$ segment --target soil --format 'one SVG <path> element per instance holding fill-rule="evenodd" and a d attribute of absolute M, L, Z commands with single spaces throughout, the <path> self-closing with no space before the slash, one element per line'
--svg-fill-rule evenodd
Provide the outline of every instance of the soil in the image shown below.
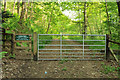
<path fill-rule="evenodd" d="M 117 67 L 117 65 L 115 61 L 111 60 L 109 62 L 105 60 L 101 61 L 33 61 L 33 56 L 25 50 L 17 50 L 15 51 L 16 57 L 16 59 L 13 59 L 3 58 L 2 63 L 2 77 L 5 78 L 116 78 L 118 77 L 118 73 L 117 71 L 105 73 L 105 68 L 101 67 L 104 66 L 112 66 Z M 72 47 L 76 49 L 79 47 Z M 50 47 L 46 47 L 46 49 L 49 48 L 50 50 Z M 75 43 L 75 44 L 77 43 L 73 42 L 71 43 Z M 68 41 L 67 43 L 69 43 Z"/>

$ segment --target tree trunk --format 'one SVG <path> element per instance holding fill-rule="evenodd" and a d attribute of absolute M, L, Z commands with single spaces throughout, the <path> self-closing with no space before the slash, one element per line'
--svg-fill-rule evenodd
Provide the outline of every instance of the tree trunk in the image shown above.
<path fill-rule="evenodd" d="M 30 5 L 29 4 L 29 0 L 28 1 L 28 5 L 26 9 L 25 17 L 27 20 L 28 16 L 27 17 L 28 14 L 28 10 Z"/>
<path fill-rule="evenodd" d="M 119 13 L 118 14 L 120 18 L 120 1 L 118 2 L 117 3 L 118 7 L 118 11 Z M 120 21 L 120 19 L 118 20 Z M 120 23 L 120 22 L 119 22 L 119 23 Z"/>
<path fill-rule="evenodd" d="M 96 12 L 95 22 L 97 29 L 98 34 L 100 34 L 99 26 L 98 26 L 97 22 L 96 18 L 97 20 L 97 14 Z"/>
<path fill-rule="evenodd" d="M 109 16 L 108 12 L 107 3 L 107 1 L 105 6 L 106 8 L 107 20 L 107 22 L 109 31 L 109 35 L 110 35 L 111 35 L 111 31 L 110 24 Z M 109 42 L 109 48 L 111 44 Z M 112 38 L 109 36 L 109 40 L 110 39 Z M 105 1 L 106 1 L 107 0 L 105 0 Z"/>
<path fill-rule="evenodd" d="M 51 12 L 48 24 L 48 26 L 46 34 L 48 34 L 48 33 L 50 26 L 51 21 L 52 17 L 52 10 Z"/>
<path fill-rule="evenodd" d="M 26 2 L 22 2 L 22 9 L 20 19 L 19 23 L 22 24 L 22 22 L 24 18 L 26 8 L 25 5 Z"/>
<path fill-rule="evenodd" d="M 19 16 L 20 14 L 20 1 L 22 0 L 17 0 L 17 12 Z"/>
<path fill-rule="evenodd" d="M 13 16 L 14 12 L 15 4 L 16 0 L 14 0 L 13 10 L 12 14 Z"/>
<path fill-rule="evenodd" d="M 7 8 L 7 4 L 6 0 L 4 0 L 4 10 L 5 12 Z"/>
<path fill-rule="evenodd" d="M 87 16 L 86 9 L 87 3 L 85 1 L 84 6 L 84 29 L 83 34 L 86 34 L 87 26 Z"/>
<path fill-rule="evenodd" d="M 31 11 L 29 16 L 29 20 L 31 20 L 33 12 L 33 2 L 30 2 Z M 31 27 L 31 30 L 29 27 L 29 30 L 33 32 L 34 31 Z M 30 26 L 31 25 L 31 21 L 29 21 Z M 27 16 L 28 18 L 28 15 Z"/>
<path fill-rule="evenodd" d="M 107 1 L 105 6 L 106 8 L 107 19 L 107 23 L 109 28 L 109 33 L 111 36 L 111 32 L 110 23 L 109 16 L 108 12 L 107 3 Z"/>
<path fill-rule="evenodd" d="M 101 33 L 104 34 L 103 30 L 104 32 L 102 25 L 101 14 L 101 7 L 100 10 L 100 14 L 99 12 L 100 17 L 100 21 Z"/>
<path fill-rule="evenodd" d="M 80 16 L 81 15 L 80 12 L 80 7 L 78 7 L 78 11 L 79 19 L 79 27 L 78 25 L 79 29 L 79 33 L 81 34 L 81 27 Z M 78 1 L 78 6 L 80 6 L 79 3 Z"/>
<path fill-rule="evenodd" d="M 120 28 L 120 1 L 117 2 L 118 8 L 119 21 L 118 25 Z M 120 40 L 120 29 L 118 32 L 118 37 Z M 120 68 L 119 70 L 119 79 L 120 77 Z M 119 48 L 120 50 L 120 45 Z"/>
<path fill-rule="evenodd" d="M 33 12 L 33 2 L 30 3 L 31 9 L 31 10 L 29 18 L 31 19 Z"/>
<path fill-rule="evenodd" d="M 120 27 L 120 1 L 119 2 L 117 2 L 117 5 L 118 5 L 118 11 L 119 12 L 118 15 L 119 15 L 119 22 L 118 25 Z M 120 40 L 120 29 L 118 33 L 118 36 Z M 120 68 L 118 72 L 118 75 L 120 79 Z M 120 49 L 120 46 L 119 46 L 119 49 Z M 119 67 L 120 67 L 120 64 L 119 64 Z M 120 62 L 119 62 L 120 63 Z"/>

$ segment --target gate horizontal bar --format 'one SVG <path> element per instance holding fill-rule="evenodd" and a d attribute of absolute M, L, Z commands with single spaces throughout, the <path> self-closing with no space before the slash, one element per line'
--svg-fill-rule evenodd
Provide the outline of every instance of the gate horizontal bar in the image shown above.
<path fill-rule="evenodd" d="M 82 49 L 37 49 L 40 50 L 84 50 Z M 104 49 L 83 49 L 86 50 L 106 50 Z"/>
<path fill-rule="evenodd" d="M 83 52 L 62 52 L 64 54 L 83 54 Z M 86 54 L 104 54 L 106 52 L 84 52 Z M 45 53 L 49 54 L 53 53 L 53 54 L 57 53 L 55 54 L 60 54 L 60 52 L 38 52 L 41 54 L 47 54 Z"/>
<path fill-rule="evenodd" d="M 38 34 L 39 36 L 44 35 L 42 36 L 47 35 L 45 36 L 49 35 L 47 36 L 52 35 L 53 36 L 54 35 L 61 36 L 59 35 L 68 36 L 84 36 L 82 35 L 87 36 L 104 36 L 106 35 L 102 35 L 90 34 Z"/>
<path fill-rule="evenodd" d="M 38 40 L 41 41 L 61 41 L 59 40 Z M 61 40 L 64 41 L 84 41 L 82 40 Z M 104 40 L 83 40 L 86 41 L 106 41 Z"/>
<path fill-rule="evenodd" d="M 80 60 L 84 61 L 88 60 L 95 61 L 93 60 L 101 61 L 105 59 L 65 59 L 68 60 L 77 60 L 82 61 Z M 37 59 L 40 60 L 62 60 L 60 59 Z"/>
<path fill-rule="evenodd" d="M 81 56 L 69 55 L 62 55 L 62 57 L 79 57 L 77 58 L 84 57 L 89 57 L 87 58 L 93 57 L 91 58 L 98 57 L 105 57 L 103 56 Z M 49 57 L 47 58 L 52 57 L 60 57 L 60 55 L 52 55 L 54 56 L 46 55 L 39 55 L 39 57 Z"/>
<path fill-rule="evenodd" d="M 62 46 L 60 45 L 38 45 L 41 46 Z M 61 45 L 64 46 L 84 46 L 82 45 Z M 86 46 L 106 46 L 104 45 L 83 45 Z"/>
<path fill-rule="evenodd" d="M 82 49 L 38 49 L 41 50 L 84 50 Z"/>
<path fill-rule="evenodd" d="M 83 40 L 86 41 L 106 41 L 104 40 Z"/>

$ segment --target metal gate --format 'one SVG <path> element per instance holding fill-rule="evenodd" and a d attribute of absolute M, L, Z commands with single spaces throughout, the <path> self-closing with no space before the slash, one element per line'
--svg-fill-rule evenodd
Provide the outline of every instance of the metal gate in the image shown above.
<path fill-rule="evenodd" d="M 106 35 L 92 35 L 76 34 L 38 34 L 38 60 L 60 60 L 64 59 L 69 60 L 102 60 L 106 57 L 105 52 L 106 54 Z"/>

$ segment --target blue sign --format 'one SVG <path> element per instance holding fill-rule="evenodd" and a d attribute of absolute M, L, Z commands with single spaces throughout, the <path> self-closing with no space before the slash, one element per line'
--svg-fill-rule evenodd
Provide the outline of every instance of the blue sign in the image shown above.
<path fill-rule="evenodd" d="M 15 38 L 15 40 L 26 40 L 24 41 L 29 40 L 30 40 L 30 36 L 28 35 L 16 35 Z"/>

